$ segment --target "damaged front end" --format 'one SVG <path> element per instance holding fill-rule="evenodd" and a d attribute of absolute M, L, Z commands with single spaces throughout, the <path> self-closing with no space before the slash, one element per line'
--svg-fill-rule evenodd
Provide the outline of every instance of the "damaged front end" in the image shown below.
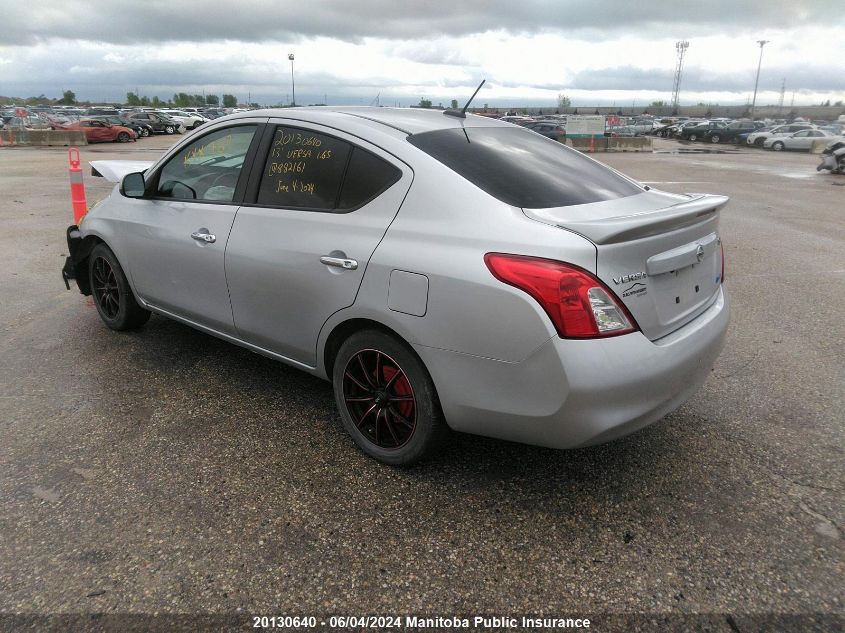
<path fill-rule="evenodd" d="M 90 281 L 88 273 L 88 258 L 97 242 L 95 237 L 83 238 L 77 225 L 72 225 L 67 228 L 67 240 L 69 252 L 61 272 L 63 280 L 68 290 L 70 289 L 70 280 L 74 280 L 83 295 L 91 295 Z"/>

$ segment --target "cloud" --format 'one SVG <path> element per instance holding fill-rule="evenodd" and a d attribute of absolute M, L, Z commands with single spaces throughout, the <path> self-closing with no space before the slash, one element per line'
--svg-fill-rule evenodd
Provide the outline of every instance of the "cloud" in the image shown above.
<path fill-rule="evenodd" d="M 792 0 L 713 0 L 696 8 L 679 7 L 676 1 L 658 0 L 648 2 L 576 0 L 523 0 L 503 3 L 486 0 L 430 0 L 422 2 L 402 2 L 394 0 L 296 0 L 281 3 L 276 0 L 240 0 L 234 5 L 196 0 L 139 3 L 126 0 L 78 0 L 72 4 L 53 2 L 21 3 L 3 12 L 4 27 L 0 32 L 0 45 L 21 45 L 56 39 L 79 40 L 117 44 L 227 40 L 247 42 L 287 41 L 292 43 L 308 37 L 329 37 L 357 43 L 364 38 L 389 36 L 395 40 L 458 36 L 497 30 L 518 34 L 556 31 L 583 38 L 601 38 L 613 33 L 664 34 L 731 33 L 753 24 L 756 29 L 845 24 L 845 15 L 838 0 L 799 2 Z"/>
<path fill-rule="evenodd" d="M 645 69 L 628 66 L 609 68 L 589 69 L 578 72 L 571 83 L 565 88 L 599 91 L 604 90 L 665 91 L 673 84 L 674 70 L 662 68 Z M 835 66 L 811 66 L 801 61 L 789 66 L 768 66 L 760 81 L 759 90 L 780 91 L 782 77 L 800 77 L 800 86 L 803 90 L 824 92 L 836 85 L 838 71 Z M 683 70 L 681 86 L 683 91 L 698 92 L 727 92 L 744 93 L 753 88 L 754 72 L 750 70 L 714 73 L 710 70 L 699 67 L 688 67 Z"/>

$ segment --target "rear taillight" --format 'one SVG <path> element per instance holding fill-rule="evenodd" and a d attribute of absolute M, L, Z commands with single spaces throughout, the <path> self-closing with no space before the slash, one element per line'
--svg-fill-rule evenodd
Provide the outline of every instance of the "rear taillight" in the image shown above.
<path fill-rule="evenodd" d="M 537 300 L 552 321 L 559 335 L 564 338 L 591 338 L 615 336 L 632 332 L 638 329 L 634 320 L 625 308 L 615 298 L 611 290 L 589 272 L 574 265 L 547 259 L 510 254 L 488 253 L 484 259 L 488 268 L 496 278 L 527 293 Z"/>

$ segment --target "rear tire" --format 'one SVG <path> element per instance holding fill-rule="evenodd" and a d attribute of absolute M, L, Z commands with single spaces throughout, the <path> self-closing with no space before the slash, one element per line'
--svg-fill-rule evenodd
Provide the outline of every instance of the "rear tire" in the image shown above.
<path fill-rule="evenodd" d="M 89 257 L 89 281 L 93 299 L 99 315 L 105 324 L 113 330 L 121 331 L 139 328 L 147 322 L 150 317 L 150 312 L 140 306 L 136 301 L 123 270 L 112 251 L 105 244 L 100 243 L 92 251 Z"/>
<path fill-rule="evenodd" d="M 721 139 L 721 137 L 717 134 L 712 134 L 710 138 L 711 143 L 716 144 L 720 143 Z"/>
<path fill-rule="evenodd" d="M 445 431 L 441 409 L 434 385 L 426 369 L 418 357 L 405 343 L 391 335 L 378 330 L 365 330 L 353 334 L 341 345 L 334 363 L 332 375 L 335 398 L 344 427 L 361 450 L 378 461 L 395 466 L 408 466 L 424 457 L 437 443 Z"/>
<path fill-rule="evenodd" d="M 698 141 L 697 140 L 697 134 L 693 133 L 688 136 L 688 140 L 692 142 Z"/>

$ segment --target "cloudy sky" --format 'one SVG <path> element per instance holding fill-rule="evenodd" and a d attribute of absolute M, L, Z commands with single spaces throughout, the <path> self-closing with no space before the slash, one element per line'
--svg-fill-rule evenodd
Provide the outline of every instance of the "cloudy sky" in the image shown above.
<path fill-rule="evenodd" d="M 291 76 L 287 53 L 294 52 L 297 103 L 366 104 L 410 105 L 424 98 L 447 104 L 453 97 L 464 101 L 483 78 L 488 80 L 476 103 L 554 106 L 561 91 L 576 105 L 606 104 L 631 105 L 671 99 L 676 40 L 688 39 L 680 103 L 744 103 L 751 100 L 759 52 L 756 40 L 766 39 L 758 103 L 778 103 L 782 80 L 786 80 L 786 104 L 802 105 L 845 99 L 845 14 L 840 0 L 712 0 L 704 2 L 605 0 L 321 0 L 76 0 L 72 2 L 0 0 L 0 96 L 59 95 L 68 88 L 84 100 L 123 101 L 128 90 L 167 98 L 175 92 L 231 94 L 268 105 L 290 100 Z"/>

